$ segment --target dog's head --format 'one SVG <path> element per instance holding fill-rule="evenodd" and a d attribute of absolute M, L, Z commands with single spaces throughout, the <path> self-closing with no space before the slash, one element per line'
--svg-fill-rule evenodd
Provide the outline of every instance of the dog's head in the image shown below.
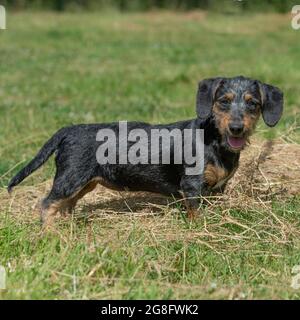
<path fill-rule="evenodd" d="M 197 114 L 200 119 L 205 119 L 212 117 L 222 137 L 223 143 L 229 149 L 234 152 L 238 152 L 242 150 L 247 142 L 247 138 L 252 134 L 261 113 L 266 124 L 271 127 L 275 126 L 281 117 L 283 109 L 283 93 L 276 87 L 254 80 L 240 76 L 231 78 L 216 78 L 206 79 L 200 82 L 197 94 L 196 108 Z"/>

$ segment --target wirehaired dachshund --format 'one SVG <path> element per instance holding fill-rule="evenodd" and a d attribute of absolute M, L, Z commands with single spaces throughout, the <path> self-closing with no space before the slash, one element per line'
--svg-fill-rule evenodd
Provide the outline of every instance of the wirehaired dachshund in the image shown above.
<path fill-rule="evenodd" d="M 240 152 L 245 148 L 259 118 L 261 113 L 264 121 L 269 127 L 275 126 L 281 117 L 283 110 L 283 93 L 277 87 L 255 80 L 241 76 L 230 78 L 217 77 L 203 80 L 199 83 L 196 100 L 196 106 L 197 118 L 164 125 L 152 125 L 141 122 L 128 122 L 128 130 L 141 129 L 148 133 L 154 129 L 165 129 L 169 130 L 178 129 L 182 132 L 187 129 L 204 129 L 204 167 L 196 174 L 190 175 L 186 174 L 186 168 L 190 165 L 183 160 L 181 164 L 175 163 L 176 149 L 171 140 L 171 147 L 170 164 L 165 164 L 161 162 L 153 164 L 135 163 L 104 163 L 100 164 L 96 157 L 97 150 L 101 144 L 96 138 L 98 131 L 104 129 L 109 129 L 117 134 L 119 129 L 118 122 L 105 124 L 81 124 L 63 128 L 56 132 L 44 145 L 32 161 L 11 179 L 8 186 L 9 192 L 34 171 L 43 165 L 55 151 L 56 172 L 51 191 L 41 202 L 41 221 L 45 223 L 58 212 L 62 214 L 73 211 L 78 200 L 91 191 L 99 184 L 118 190 L 145 191 L 184 197 L 189 219 L 195 217 L 202 197 L 219 192 L 223 192 L 227 182 L 234 174 L 238 167 Z M 134 142 L 128 142 L 128 150 Z"/>

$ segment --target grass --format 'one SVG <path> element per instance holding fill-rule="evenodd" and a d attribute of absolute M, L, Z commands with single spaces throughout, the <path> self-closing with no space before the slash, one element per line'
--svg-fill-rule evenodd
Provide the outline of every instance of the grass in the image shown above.
<path fill-rule="evenodd" d="M 0 187 L 0 264 L 6 267 L 8 273 L 7 290 L 0 292 L 0 299 L 104 299 L 111 298 L 142 299 L 202 298 L 215 299 L 300 299 L 300 291 L 291 288 L 292 266 L 300 264 L 299 220 L 300 202 L 299 193 L 300 175 L 299 92 L 298 85 L 300 81 L 299 32 L 291 29 L 289 15 L 268 14 L 225 15 L 201 12 L 178 14 L 168 12 L 141 14 L 120 14 L 110 13 L 97 14 L 8 13 L 8 29 L 0 32 Z M 186 222 L 181 204 L 171 205 L 172 200 L 144 194 L 120 194 L 101 188 L 83 199 L 74 217 L 58 222 L 53 233 L 41 233 L 38 217 L 32 210 L 40 197 L 49 189 L 54 170 L 53 160 L 27 180 L 9 198 L 5 189 L 9 179 L 22 165 L 33 157 L 43 142 L 60 127 L 70 124 L 122 120 L 139 120 L 163 123 L 195 117 L 195 92 L 198 79 L 218 75 L 230 76 L 244 74 L 279 86 L 285 93 L 285 109 L 283 119 L 276 128 L 270 129 L 260 122 L 252 147 L 246 152 L 240 169 L 223 197 L 211 200 L 211 205 L 204 209 L 201 218 L 193 224 Z M 271 151 L 261 142 L 271 138 L 277 140 Z M 267 149 L 265 160 L 259 156 Z"/>

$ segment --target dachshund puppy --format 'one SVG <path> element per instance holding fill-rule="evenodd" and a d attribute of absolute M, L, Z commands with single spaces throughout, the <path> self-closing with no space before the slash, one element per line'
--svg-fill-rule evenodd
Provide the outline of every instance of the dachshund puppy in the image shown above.
<path fill-rule="evenodd" d="M 244 148 L 261 114 L 264 121 L 270 127 L 275 126 L 281 117 L 283 110 L 283 94 L 278 88 L 259 81 L 240 76 L 231 78 L 224 78 L 220 77 L 202 80 L 199 84 L 196 101 L 197 118 L 164 125 L 152 125 L 140 122 L 128 122 L 127 131 L 141 130 L 148 136 L 154 131 L 166 130 L 170 133 L 173 129 L 183 134 L 188 129 L 193 132 L 190 144 L 194 155 L 198 144 L 195 133 L 197 129 L 204 129 L 203 154 L 203 167 L 192 174 L 187 174 L 187 169 L 191 167 L 191 163 L 187 163 L 182 157 L 182 148 L 184 148 L 184 140 L 178 144 L 170 140 L 170 150 L 169 163 L 164 163 L 162 159 L 165 148 L 160 140 L 156 163 L 141 161 L 134 163 L 120 161 L 130 150 L 134 144 L 132 140 L 128 139 L 125 151 L 120 152 L 121 140 L 129 137 L 129 133 L 120 135 L 120 126 L 119 122 L 104 124 L 83 124 L 62 128 L 49 139 L 31 162 L 12 178 L 8 186 L 9 192 L 29 175 L 45 163 L 52 154 L 56 151 L 56 173 L 51 191 L 41 203 L 41 219 L 44 223 L 58 212 L 63 213 L 72 212 L 78 200 L 95 188 L 98 183 L 117 190 L 146 191 L 184 197 L 189 218 L 196 216 L 201 197 L 223 191 L 228 181 L 234 174 L 238 167 L 240 153 Z M 106 144 L 108 150 L 116 151 L 116 157 L 109 163 L 107 153 L 99 157 L 99 151 Z M 106 132 L 115 133 L 119 138 L 113 139 L 114 144 L 106 139 L 99 138 L 99 132 Z M 140 150 L 150 151 L 151 142 L 147 141 Z M 176 161 L 179 152 L 183 162 Z M 150 156 L 148 151 L 146 158 Z"/>

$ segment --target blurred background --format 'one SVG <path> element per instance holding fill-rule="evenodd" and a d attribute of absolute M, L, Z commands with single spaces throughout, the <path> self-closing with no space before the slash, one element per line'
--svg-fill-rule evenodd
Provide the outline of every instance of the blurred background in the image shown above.
<path fill-rule="evenodd" d="M 295 2 L 288 0 L 245 1 L 225 0 L 173 0 L 98 0 L 0 0 L 7 10 L 7 30 L 0 30 L 0 184 L 5 186 L 9 178 L 20 166 L 34 155 L 44 141 L 61 127 L 73 124 L 125 120 L 145 121 L 155 123 L 166 123 L 195 117 L 195 96 L 198 81 L 206 77 L 246 75 L 280 87 L 285 92 L 285 112 L 281 123 L 271 130 L 260 121 L 257 132 L 258 139 L 284 136 L 299 143 L 299 134 L 292 128 L 297 127 L 300 93 L 299 87 L 300 79 L 300 32 L 291 27 L 291 10 Z M 40 173 L 41 182 L 52 175 L 53 167 Z"/>
<path fill-rule="evenodd" d="M 299 186 L 300 123 L 299 119 L 300 83 L 300 31 L 291 27 L 291 9 L 300 0 L 242 0 L 173 0 L 94 0 L 84 1 L 0 0 L 7 10 L 7 28 L 0 33 L 0 264 L 9 266 L 8 288 L 0 296 L 11 299 L 179 299 L 217 298 L 242 299 L 300 299 L 300 292 L 291 287 L 291 268 L 300 263 Z M 5 188 L 10 178 L 33 157 L 45 142 L 59 128 L 73 124 L 133 120 L 155 123 L 166 123 L 194 118 L 197 85 L 200 80 L 207 77 L 244 75 L 278 86 L 285 94 L 284 116 L 276 127 L 270 129 L 260 120 L 250 147 L 242 156 L 241 171 L 225 199 L 209 206 L 203 217 L 193 227 L 186 221 L 183 213 L 146 198 L 114 195 L 112 191 L 101 189 L 83 202 L 78 211 L 83 217 L 63 220 L 53 234 L 46 235 L 41 230 L 35 206 L 49 188 L 55 171 L 53 158 L 26 180 L 9 197 Z M 274 150 L 264 142 L 274 138 L 277 142 Z"/>
<path fill-rule="evenodd" d="M 229 10 L 227 11 L 237 10 L 246 11 L 244 10 L 262 11 L 260 10 L 269 11 L 286 12 L 290 10 L 290 6 L 295 2 L 291 0 L 267 0 L 263 1 L 257 0 L 246 1 L 236 0 L 239 4 L 238 6 L 232 7 L 232 1 L 208 0 L 51 0 L 5 0 L 1 2 L 8 7 L 19 10 L 20 9 L 47 9 L 59 11 L 70 10 L 91 10 L 107 8 L 111 8 L 122 11 L 143 11 L 157 9 L 188 10 L 196 9 L 211 10 Z"/>

